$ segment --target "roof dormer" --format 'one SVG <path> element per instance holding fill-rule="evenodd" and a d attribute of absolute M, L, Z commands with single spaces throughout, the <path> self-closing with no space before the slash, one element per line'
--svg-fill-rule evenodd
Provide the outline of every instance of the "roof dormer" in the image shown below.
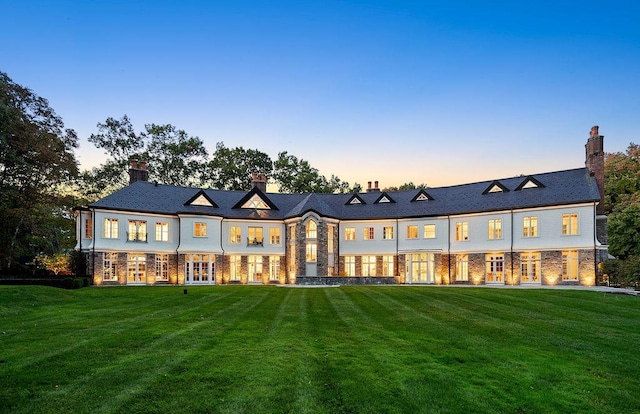
<path fill-rule="evenodd" d="M 218 205 L 208 196 L 204 190 L 200 190 L 192 197 L 188 201 L 183 204 L 186 206 L 205 206 L 218 208 Z"/>
<path fill-rule="evenodd" d="M 435 199 L 427 193 L 424 189 L 422 189 L 412 198 L 411 202 L 420 201 L 431 201 Z"/>
<path fill-rule="evenodd" d="M 498 180 L 494 180 L 483 192 L 482 194 L 497 193 L 506 192 L 504 193 L 511 191 L 499 181 Z"/>
<path fill-rule="evenodd" d="M 535 177 L 531 176 L 527 176 L 515 190 L 516 191 L 523 190 L 521 189 L 540 188 L 544 188 L 545 186 L 538 180 Z"/>
<path fill-rule="evenodd" d="M 345 204 L 346 205 L 364 205 L 367 203 L 356 193 L 354 194 L 353 194 Z"/>
<path fill-rule="evenodd" d="M 247 193 L 241 200 L 233 206 L 233 209 L 248 209 L 271 210 L 278 210 L 277 206 L 257 187 L 255 187 Z"/>
<path fill-rule="evenodd" d="M 383 192 L 377 199 L 374 203 L 375 204 L 391 203 L 395 203 L 395 200 L 385 192 Z"/>

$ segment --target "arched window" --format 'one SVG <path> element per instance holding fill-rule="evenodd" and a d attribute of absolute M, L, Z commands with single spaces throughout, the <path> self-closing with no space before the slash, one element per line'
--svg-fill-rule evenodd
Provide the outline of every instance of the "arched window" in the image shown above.
<path fill-rule="evenodd" d="M 307 223 L 306 228 L 306 238 L 309 239 L 316 239 L 317 237 L 317 225 L 315 221 L 311 220 L 310 219 Z"/>

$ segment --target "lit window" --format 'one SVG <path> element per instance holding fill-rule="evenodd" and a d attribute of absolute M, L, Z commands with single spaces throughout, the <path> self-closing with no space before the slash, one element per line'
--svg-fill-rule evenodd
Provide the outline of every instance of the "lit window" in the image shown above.
<path fill-rule="evenodd" d="M 106 218 L 105 217 L 103 226 L 104 232 L 104 238 L 110 238 L 117 239 L 118 237 L 118 219 Z"/>
<path fill-rule="evenodd" d="M 313 242 L 306 244 L 306 261 L 309 262 L 316 262 L 317 260 L 317 243 Z"/>
<path fill-rule="evenodd" d="M 355 240 L 356 233 L 355 232 L 355 228 L 351 227 L 347 227 L 346 229 L 345 227 L 345 240 L 351 241 Z"/>
<path fill-rule="evenodd" d="M 232 281 L 240 281 L 241 279 L 241 256 L 239 255 L 231 255 L 230 258 L 230 267 L 229 280 Z"/>
<path fill-rule="evenodd" d="M 194 225 L 194 236 L 197 237 L 207 237 L 207 223 L 201 222 L 195 222 Z"/>
<path fill-rule="evenodd" d="M 535 216 L 528 217 L 523 217 L 523 237 L 527 238 L 528 237 L 538 237 L 538 218 Z"/>
<path fill-rule="evenodd" d="M 230 229 L 230 243 L 233 244 L 238 244 L 242 243 L 242 231 L 240 226 L 231 226 Z"/>
<path fill-rule="evenodd" d="M 541 258 L 540 253 L 521 253 L 521 283 L 539 283 L 540 281 Z"/>
<path fill-rule="evenodd" d="M 199 196 L 190 203 L 190 205 L 207 206 L 212 206 L 212 203 L 202 194 L 199 195 Z"/>
<path fill-rule="evenodd" d="M 280 228 L 278 227 L 270 227 L 269 232 L 270 244 L 279 245 L 280 243 Z"/>
<path fill-rule="evenodd" d="M 362 256 L 362 276 L 376 276 L 376 256 Z"/>
<path fill-rule="evenodd" d="M 85 238 L 90 239 L 92 238 L 93 226 L 93 222 L 91 218 L 87 218 L 85 222 Z"/>
<path fill-rule="evenodd" d="M 345 256 L 345 276 L 355 276 L 355 256 Z"/>
<path fill-rule="evenodd" d="M 416 225 L 409 225 L 411 226 L 407 226 L 407 239 L 417 239 L 418 237 L 418 226 Z"/>
<path fill-rule="evenodd" d="M 167 254 L 156 254 L 155 258 L 156 260 L 155 273 L 155 277 L 156 281 L 169 281 L 168 275 L 169 255 Z"/>
<path fill-rule="evenodd" d="M 502 237 L 502 220 L 500 219 L 493 219 L 488 221 L 488 235 L 489 239 L 501 239 Z"/>
<path fill-rule="evenodd" d="M 306 238 L 309 239 L 316 239 L 317 237 L 317 225 L 315 221 L 310 219 L 307 223 L 306 228 Z"/>
<path fill-rule="evenodd" d="M 434 261 L 434 253 L 417 253 L 413 254 L 405 254 L 405 281 L 408 283 L 434 283 L 435 266 Z"/>
<path fill-rule="evenodd" d="M 103 262 L 103 281 L 118 281 L 117 272 L 117 261 L 118 253 L 114 252 L 105 252 Z"/>
<path fill-rule="evenodd" d="M 578 281 L 578 251 L 574 250 L 570 251 L 562 251 L 562 267 L 563 271 L 562 280 L 565 281 Z"/>
<path fill-rule="evenodd" d="M 468 254 L 457 254 L 456 257 L 456 281 L 469 281 L 468 262 Z"/>
<path fill-rule="evenodd" d="M 127 241 L 143 242 L 147 242 L 147 238 L 146 221 L 133 220 L 129 220 L 128 224 L 128 228 Z"/>
<path fill-rule="evenodd" d="M 296 225 L 289 225 L 289 232 L 290 244 L 295 244 L 296 236 Z"/>
<path fill-rule="evenodd" d="M 156 241 L 168 241 L 168 223 L 156 223 L 156 236 L 155 234 Z"/>
<path fill-rule="evenodd" d="M 270 209 L 270 207 L 266 203 L 258 194 L 254 194 L 248 201 L 243 204 L 242 208 L 264 209 Z"/>
<path fill-rule="evenodd" d="M 486 283 L 504 283 L 504 255 L 500 253 L 501 254 L 488 254 L 485 256 L 486 268 Z"/>
<path fill-rule="evenodd" d="M 263 244 L 263 228 L 261 227 L 249 227 L 248 230 L 248 234 L 247 245 L 256 246 L 262 246 Z"/>
<path fill-rule="evenodd" d="M 331 225 L 330 224 L 327 228 L 328 232 L 327 239 L 328 253 L 334 253 L 334 244 L 335 226 Z"/>
<path fill-rule="evenodd" d="M 562 214 L 562 235 L 578 235 L 578 217 L 577 213 L 570 213 L 568 214 Z"/>
<path fill-rule="evenodd" d="M 269 256 L 269 279 L 272 281 L 278 281 L 280 276 L 280 257 L 278 256 Z"/>
<path fill-rule="evenodd" d="M 431 239 L 436 237 L 436 225 L 434 224 L 428 224 L 424 225 L 424 238 L 427 239 Z"/>
<path fill-rule="evenodd" d="M 204 283 L 210 283 L 214 281 L 215 267 L 214 257 L 211 257 L 207 254 L 187 254 L 185 257 L 185 284 Z"/>
<path fill-rule="evenodd" d="M 468 239 L 468 222 L 457 222 L 456 225 L 456 241 L 467 241 Z"/>
<path fill-rule="evenodd" d="M 374 238 L 374 227 L 365 227 L 364 230 L 364 239 L 367 240 L 373 240 Z"/>
<path fill-rule="evenodd" d="M 383 267 L 382 272 L 383 272 L 382 276 L 393 276 L 394 274 L 394 256 L 388 255 L 382 257 L 382 263 Z"/>
<path fill-rule="evenodd" d="M 144 283 L 146 280 L 146 254 L 130 253 L 127 256 L 127 283 L 132 284 Z"/>
<path fill-rule="evenodd" d="M 393 240 L 394 238 L 394 228 L 391 226 L 385 226 L 383 230 L 383 239 L 386 240 Z"/>

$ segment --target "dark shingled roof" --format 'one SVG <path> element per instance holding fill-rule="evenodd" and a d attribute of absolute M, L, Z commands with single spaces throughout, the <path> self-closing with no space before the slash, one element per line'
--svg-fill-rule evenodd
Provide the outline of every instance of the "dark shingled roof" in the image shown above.
<path fill-rule="evenodd" d="M 264 210 L 233 208 L 248 192 L 203 189 L 207 196 L 216 203 L 218 207 L 184 205 L 202 189 L 196 188 L 171 186 L 141 181 L 136 182 L 90 205 L 94 208 L 148 213 L 171 214 L 192 214 L 221 216 L 227 218 L 267 219 L 278 220 L 301 216 L 312 210 L 322 216 L 345 220 L 366 219 L 379 219 L 438 216 L 583 203 L 599 201 L 600 197 L 595 178 L 591 176 L 586 168 L 567 170 L 445 187 L 429 188 L 428 193 L 434 200 L 412 201 L 421 190 L 387 192 L 396 203 L 374 203 L 380 196 L 380 192 L 358 193 L 365 204 L 346 204 L 353 194 L 290 194 L 268 193 L 264 194 L 279 210 Z M 498 182 L 509 191 L 482 194 L 493 182 Z M 545 187 L 518 189 L 522 183 L 531 177 Z"/>

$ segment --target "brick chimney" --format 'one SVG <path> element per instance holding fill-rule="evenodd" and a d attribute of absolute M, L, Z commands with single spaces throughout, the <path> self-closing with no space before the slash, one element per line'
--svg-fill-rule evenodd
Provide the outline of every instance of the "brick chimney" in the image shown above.
<path fill-rule="evenodd" d="M 586 154 L 585 164 L 591 175 L 595 177 L 600 194 L 600 202 L 596 209 L 596 215 L 604 215 L 604 153 L 603 140 L 604 136 L 600 135 L 598 126 L 593 126 L 590 132 L 590 136 L 585 146 Z"/>
<path fill-rule="evenodd" d="M 253 173 L 252 176 L 252 187 L 258 188 L 258 189 L 264 193 L 266 193 L 267 179 L 265 174 L 261 173 Z"/>
<path fill-rule="evenodd" d="M 129 185 L 137 181 L 148 181 L 148 177 L 147 162 L 145 161 L 139 161 L 136 159 L 131 160 L 131 166 L 129 170 L 129 174 L 130 178 Z"/>
<path fill-rule="evenodd" d="M 376 186 L 372 187 L 372 182 L 370 181 L 368 181 L 368 185 L 367 192 L 380 192 L 380 190 L 378 186 L 378 181 L 375 181 L 374 184 Z"/>

